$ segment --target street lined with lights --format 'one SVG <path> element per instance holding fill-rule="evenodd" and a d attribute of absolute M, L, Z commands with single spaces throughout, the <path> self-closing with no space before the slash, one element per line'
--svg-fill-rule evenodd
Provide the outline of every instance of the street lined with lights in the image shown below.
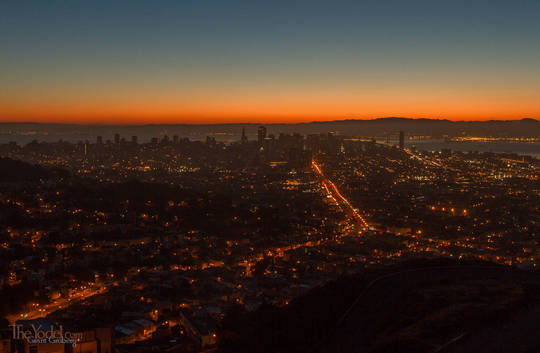
<path fill-rule="evenodd" d="M 312 161 L 313 168 L 319 176 L 323 178 L 322 185 L 325 189 L 328 195 L 330 195 L 334 200 L 339 199 L 343 205 L 347 206 L 348 211 L 350 211 L 354 219 L 359 222 L 366 231 L 369 227 L 367 222 L 351 204 L 348 199 L 343 196 L 335 184 L 330 180 L 326 178 L 320 166 L 314 161 Z"/>

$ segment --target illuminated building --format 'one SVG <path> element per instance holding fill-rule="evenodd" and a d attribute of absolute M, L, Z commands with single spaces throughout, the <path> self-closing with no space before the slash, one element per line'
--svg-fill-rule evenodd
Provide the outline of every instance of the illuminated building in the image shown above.
<path fill-rule="evenodd" d="M 258 129 L 258 144 L 261 145 L 263 144 L 263 142 L 266 137 L 267 131 L 265 127 L 264 126 L 260 126 Z"/>

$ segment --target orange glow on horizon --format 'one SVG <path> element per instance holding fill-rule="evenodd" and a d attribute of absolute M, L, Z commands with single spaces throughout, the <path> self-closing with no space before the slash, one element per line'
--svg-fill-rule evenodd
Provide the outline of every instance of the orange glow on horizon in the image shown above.
<path fill-rule="evenodd" d="M 183 124 L 236 124 L 240 123 L 255 124 L 286 124 L 305 123 L 323 121 L 335 121 L 351 119 L 356 120 L 371 120 L 381 118 L 394 117 L 416 119 L 431 119 L 456 121 L 472 121 L 507 120 L 520 120 L 524 118 L 530 118 L 540 120 L 540 118 L 528 115 L 501 115 L 477 116 L 470 114 L 463 116 L 437 116 L 429 114 L 394 114 L 337 115 L 306 114 L 293 116 L 281 114 L 240 115 L 222 116 L 189 115 L 185 116 L 181 115 L 166 116 L 162 115 L 121 115 L 104 113 L 90 116 L 86 114 L 72 114 L 67 116 L 47 115 L 27 115 L 19 116 L 15 115 L 1 116 L 0 123 L 42 123 L 108 125 Z"/>
<path fill-rule="evenodd" d="M 343 82 L 338 80 L 326 82 L 314 80 L 291 83 L 277 80 L 242 84 L 226 83 L 231 86 L 209 85 L 195 82 L 180 87 L 174 84 L 160 85 L 149 81 L 147 85 L 110 84 L 98 89 L 91 84 L 60 87 L 51 87 L 48 91 L 43 87 L 22 87 L 0 98 L 0 121 L 20 122 L 24 121 L 70 123 L 111 124 L 140 124 L 179 123 L 195 124 L 222 123 L 291 123 L 351 119 L 370 119 L 384 117 L 424 118 L 473 121 L 494 120 L 515 120 L 525 118 L 540 118 L 540 93 L 531 87 L 500 89 L 496 86 L 485 85 L 469 88 L 447 85 L 428 85 L 412 82 L 399 82 L 394 85 L 372 82 Z"/>
<path fill-rule="evenodd" d="M 205 112 L 143 111 L 101 111 L 88 109 L 83 111 L 48 110 L 44 113 L 29 111 L 0 112 L 0 122 L 5 123 L 29 122 L 50 123 L 97 124 L 101 125 L 130 124 L 136 125 L 153 124 L 214 124 L 237 123 L 301 123 L 317 121 L 326 121 L 352 119 L 363 120 L 392 117 L 397 117 L 417 119 L 425 118 L 458 121 L 518 120 L 525 118 L 539 119 L 540 114 L 525 114 L 506 112 L 495 114 L 486 111 L 476 110 L 455 112 L 446 114 L 442 112 L 415 112 L 411 110 L 377 110 L 364 113 L 358 113 L 342 111 L 308 111 L 302 112 L 294 111 L 264 110 L 251 112 L 247 111 L 215 112 L 211 111 Z"/>
<path fill-rule="evenodd" d="M 197 94 L 180 96 L 167 92 L 150 96 L 128 94 L 124 96 L 104 95 L 88 98 L 76 94 L 62 96 L 58 95 L 50 99 L 31 97 L 20 97 L 14 100 L 0 100 L 0 122 L 29 122 L 103 124 L 165 124 L 260 123 L 291 123 L 351 119 L 368 119 L 391 117 L 445 119 L 457 121 L 514 120 L 540 117 L 540 101 L 533 100 L 533 96 L 501 97 L 496 94 L 481 96 L 460 95 L 456 97 L 443 93 L 410 92 L 397 94 L 392 94 L 381 92 L 349 92 L 336 90 L 328 92 L 312 91 L 296 95 L 292 92 L 282 92 L 271 94 Z"/>
<path fill-rule="evenodd" d="M 60 116 L 30 116 L 7 118 L 0 118 L 0 123 L 40 123 L 63 124 L 102 125 L 149 125 L 172 124 L 204 125 L 221 124 L 290 124 L 346 120 L 350 119 L 355 120 L 370 120 L 393 117 L 415 119 L 425 119 L 459 121 L 468 121 L 466 122 L 497 120 L 505 121 L 518 120 L 529 118 L 540 120 L 540 118 L 525 116 L 514 117 L 502 116 L 498 117 L 494 116 L 475 118 L 468 118 L 471 116 L 449 118 L 441 116 L 425 115 L 417 114 L 413 115 L 397 114 L 387 114 L 383 115 L 353 116 L 324 116 L 320 115 L 292 116 L 264 116 L 266 115 L 248 117 L 236 116 L 211 117 L 177 116 L 166 117 L 160 116 L 147 117 L 119 116 L 105 115 L 97 117 L 75 116 L 64 117 Z"/>

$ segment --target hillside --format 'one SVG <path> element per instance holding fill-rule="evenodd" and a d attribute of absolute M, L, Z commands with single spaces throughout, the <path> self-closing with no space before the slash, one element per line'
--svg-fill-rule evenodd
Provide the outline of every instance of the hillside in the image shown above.
<path fill-rule="evenodd" d="M 33 181 L 38 181 L 41 179 L 47 179 L 51 178 L 64 177 L 69 174 L 67 171 L 56 168 L 47 168 L 35 165 L 32 165 L 21 161 L 8 158 L 0 158 L 0 182 L 10 182 Z"/>
<path fill-rule="evenodd" d="M 540 345 L 540 339 L 530 329 L 533 318 L 540 312 L 540 276 L 535 273 L 484 263 L 465 263 L 449 260 L 426 260 L 397 265 L 384 268 L 367 270 L 361 274 L 342 278 L 312 291 L 283 308 L 263 307 L 254 313 L 232 314 L 225 324 L 219 352 L 310 352 L 333 353 L 375 352 L 379 353 L 408 352 L 537 352 Z"/>

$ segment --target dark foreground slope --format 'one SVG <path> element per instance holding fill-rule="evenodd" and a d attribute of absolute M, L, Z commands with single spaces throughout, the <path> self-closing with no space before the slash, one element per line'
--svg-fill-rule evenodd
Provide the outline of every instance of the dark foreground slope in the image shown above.
<path fill-rule="evenodd" d="M 36 182 L 49 179 L 66 177 L 69 173 L 59 168 L 48 168 L 36 165 L 32 165 L 21 161 L 8 158 L 0 158 L 0 183 L 8 182 L 6 183 L 31 182 Z"/>
<path fill-rule="evenodd" d="M 221 337 L 220 352 L 322 352 L 326 353 L 383 352 L 540 352 L 540 337 L 536 333 L 540 316 L 540 276 L 535 273 L 484 263 L 463 263 L 447 260 L 430 260 L 404 264 L 379 269 L 367 270 L 362 274 L 346 277 L 314 290 L 283 308 L 263 307 L 251 314 L 232 313 L 225 323 Z"/>

